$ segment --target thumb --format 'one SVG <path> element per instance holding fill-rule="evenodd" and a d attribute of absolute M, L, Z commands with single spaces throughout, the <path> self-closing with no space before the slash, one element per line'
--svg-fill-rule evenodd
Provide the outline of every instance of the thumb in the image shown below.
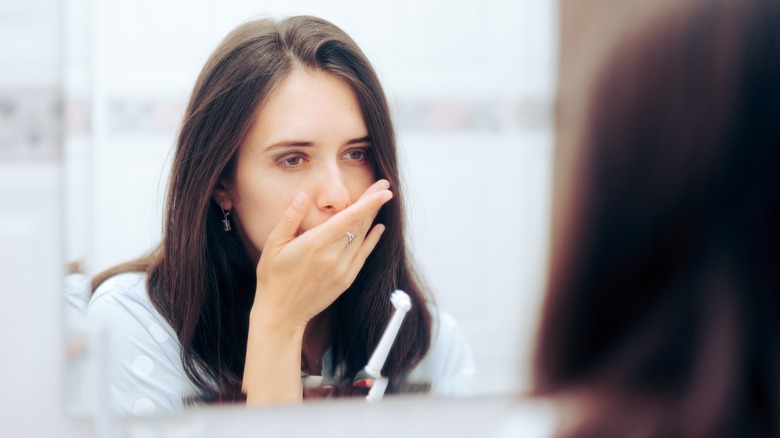
<path fill-rule="evenodd" d="M 306 214 L 306 206 L 308 202 L 308 198 L 305 193 L 299 192 L 285 211 L 276 227 L 272 230 L 267 239 L 266 246 L 272 246 L 283 245 L 293 239 Z"/>

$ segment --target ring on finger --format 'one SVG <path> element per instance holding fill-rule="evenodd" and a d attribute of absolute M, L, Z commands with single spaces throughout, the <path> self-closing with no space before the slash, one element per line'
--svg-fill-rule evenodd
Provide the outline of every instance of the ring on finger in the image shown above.
<path fill-rule="evenodd" d="M 357 236 L 353 234 L 348 231 L 347 230 L 346 235 L 348 238 L 349 239 L 347 245 L 348 246 L 351 244 L 356 237 Z"/>

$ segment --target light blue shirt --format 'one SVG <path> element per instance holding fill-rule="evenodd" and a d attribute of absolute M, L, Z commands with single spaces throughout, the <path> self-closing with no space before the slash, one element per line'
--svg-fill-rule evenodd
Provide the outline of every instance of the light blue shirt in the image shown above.
<path fill-rule="evenodd" d="M 145 273 L 125 273 L 113 277 L 101 284 L 87 305 L 86 318 L 106 332 L 109 340 L 107 383 L 107 396 L 113 413 L 140 415 L 183 410 L 185 399 L 197 396 L 197 392 L 184 371 L 181 359 L 181 348 L 174 330 L 153 306 L 147 293 Z M 462 396 L 471 394 L 475 371 L 473 359 L 469 345 L 452 316 L 430 306 L 434 324 L 431 346 L 427 354 L 408 376 L 407 381 L 411 383 L 431 383 L 430 394 L 436 396 Z"/>

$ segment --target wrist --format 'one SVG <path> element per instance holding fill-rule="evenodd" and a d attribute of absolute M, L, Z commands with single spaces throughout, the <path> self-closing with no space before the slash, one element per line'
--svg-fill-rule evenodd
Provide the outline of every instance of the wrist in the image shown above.
<path fill-rule="evenodd" d="M 266 333 L 275 335 L 275 337 L 283 337 L 289 339 L 302 338 L 306 327 L 306 322 L 297 321 L 288 317 L 284 317 L 279 315 L 274 312 L 253 306 L 250 312 L 249 322 L 250 324 L 250 335 L 253 333 L 259 334 Z"/>

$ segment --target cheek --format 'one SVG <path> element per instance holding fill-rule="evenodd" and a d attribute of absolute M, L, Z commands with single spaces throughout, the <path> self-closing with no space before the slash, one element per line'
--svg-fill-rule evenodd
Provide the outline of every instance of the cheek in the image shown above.
<path fill-rule="evenodd" d="M 237 198 L 236 211 L 239 216 L 243 235 L 255 249 L 262 251 L 268 236 L 278 223 L 288 203 L 283 192 L 270 184 L 265 184 L 260 181 L 253 181 L 256 183 L 251 186 L 244 184 Z"/>
<path fill-rule="evenodd" d="M 352 175 L 348 184 L 348 189 L 350 193 L 351 200 L 353 203 L 359 199 L 372 184 L 376 182 L 377 179 L 373 170 L 374 169 L 365 169 Z"/>
<path fill-rule="evenodd" d="M 284 211 L 284 206 L 281 200 L 274 202 L 266 202 L 262 204 L 244 205 L 245 208 L 241 211 L 241 227 L 244 234 L 254 248 L 259 251 L 262 252 L 268 237 L 278 223 Z"/>

